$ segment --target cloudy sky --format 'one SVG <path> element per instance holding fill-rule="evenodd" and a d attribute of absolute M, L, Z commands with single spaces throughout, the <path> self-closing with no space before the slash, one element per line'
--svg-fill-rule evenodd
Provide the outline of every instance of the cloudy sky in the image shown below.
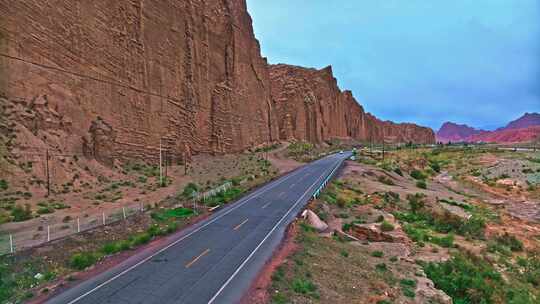
<path fill-rule="evenodd" d="M 285 63 L 320 68 L 331 64 L 341 89 L 351 89 L 356 98 L 367 110 L 382 118 L 400 122 L 412 121 L 438 129 L 443 121 L 452 121 L 488 129 L 502 126 L 526 112 L 540 112 L 540 0 L 360 0 L 248 0 L 248 7 L 254 21 L 255 34 L 261 43 L 263 55 L 272 63 Z"/>

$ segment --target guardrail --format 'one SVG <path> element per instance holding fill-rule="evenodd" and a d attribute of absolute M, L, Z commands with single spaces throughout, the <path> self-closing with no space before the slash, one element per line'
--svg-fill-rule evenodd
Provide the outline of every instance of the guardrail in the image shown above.
<path fill-rule="evenodd" d="M 339 162 L 339 163 L 329 174 L 313 194 L 313 199 L 315 199 L 319 196 L 321 192 L 327 185 L 334 176 L 336 171 L 342 166 L 345 159 L 344 159 Z"/>

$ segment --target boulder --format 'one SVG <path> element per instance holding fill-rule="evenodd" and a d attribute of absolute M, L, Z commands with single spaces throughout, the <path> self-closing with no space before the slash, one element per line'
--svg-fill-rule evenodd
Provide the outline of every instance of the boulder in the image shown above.
<path fill-rule="evenodd" d="M 391 242 L 408 243 L 408 238 L 401 229 L 396 229 L 392 231 L 382 231 L 379 223 L 373 223 L 369 224 L 354 224 L 351 229 L 351 234 L 360 240 L 365 240 L 373 242 Z"/>
<path fill-rule="evenodd" d="M 328 225 L 317 216 L 313 211 L 309 210 L 305 210 L 302 215 L 305 220 L 306 218 L 307 223 L 314 228 L 319 232 L 322 232 L 328 229 Z"/>

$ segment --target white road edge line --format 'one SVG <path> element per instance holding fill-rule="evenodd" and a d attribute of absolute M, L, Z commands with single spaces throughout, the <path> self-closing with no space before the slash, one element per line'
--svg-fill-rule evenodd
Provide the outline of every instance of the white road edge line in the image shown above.
<path fill-rule="evenodd" d="M 213 297 L 209 300 L 208 304 L 212 304 L 227 286 L 236 276 L 247 263 L 270 236 L 277 228 L 290 213 L 301 201 L 306 195 L 313 187 L 315 185 L 326 175 L 322 174 L 304 193 L 287 212 L 265 237 L 251 253 L 237 269 L 222 286 Z M 331 172 L 330 175 L 336 170 L 338 166 L 341 162 L 341 160 L 339 160 L 336 165 Z"/>
<path fill-rule="evenodd" d="M 231 209 L 215 218 L 204 225 L 198 228 L 181 238 L 177 240 L 144 259 L 97 286 L 69 302 L 66 304 L 71 304 L 75 303 L 118 278 L 148 261 L 157 255 L 174 246 L 185 239 L 198 232 L 209 225 L 233 211 L 242 206 L 257 194 L 263 193 L 281 184 L 290 178 L 298 174 L 301 170 L 300 170 L 295 173 L 274 184 L 267 188 L 262 188 L 248 196 L 244 198 L 243 197 L 244 201 L 233 207 Z"/>

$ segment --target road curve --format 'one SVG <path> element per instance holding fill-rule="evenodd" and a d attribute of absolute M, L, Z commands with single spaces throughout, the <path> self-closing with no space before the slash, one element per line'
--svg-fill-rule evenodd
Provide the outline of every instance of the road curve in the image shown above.
<path fill-rule="evenodd" d="M 136 303 L 155 304 L 176 303 L 235 303 L 239 301 L 264 265 L 270 258 L 282 239 L 286 228 L 326 179 L 337 170 L 350 153 L 332 155 L 306 165 L 264 186 L 222 209 L 205 220 L 180 233 L 169 237 L 166 246 L 160 249 L 149 249 L 133 257 L 97 276 L 83 282 L 48 300 L 47 303 L 59 304 Z"/>

